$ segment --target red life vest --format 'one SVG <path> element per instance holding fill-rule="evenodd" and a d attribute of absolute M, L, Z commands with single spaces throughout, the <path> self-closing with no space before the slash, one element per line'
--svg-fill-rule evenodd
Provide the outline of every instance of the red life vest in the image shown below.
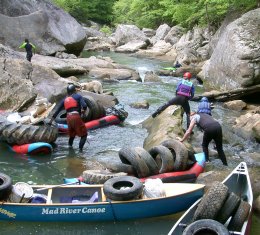
<path fill-rule="evenodd" d="M 68 97 L 64 100 L 64 104 L 65 110 L 68 110 L 72 108 L 77 108 L 78 105 L 77 102 L 73 97 L 70 96 Z"/>

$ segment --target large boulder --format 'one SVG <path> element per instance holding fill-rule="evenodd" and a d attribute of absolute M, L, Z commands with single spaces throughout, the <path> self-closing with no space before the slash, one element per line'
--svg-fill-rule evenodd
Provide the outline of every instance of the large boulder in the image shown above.
<path fill-rule="evenodd" d="M 171 43 L 173 45 L 178 42 L 182 35 L 184 34 L 185 30 L 185 29 L 179 26 L 175 26 L 173 27 L 172 27 L 165 37 L 164 40 L 167 42 Z"/>
<path fill-rule="evenodd" d="M 235 120 L 234 131 L 240 136 L 247 140 L 249 139 L 251 140 L 255 139 L 258 142 L 260 142 L 260 115 L 259 113 L 255 113 L 249 112 L 243 115 L 242 115 Z"/>
<path fill-rule="evenodd" d="M 164 40 L 164 39 L 171 29 L 167 24 L 162 24 L 164 25 L 160 25 L 156 31 L 155 37 L 154 35 L 151 40 L 152 44 L 154 44 L 158 42 L 160 40 Z"/>
<path fill-rule="evenodd" d="M 204 84 L 206 88 L 212 88 L 224 90 L 228 90 L 240 87 L 246 87 L 259 84 L 260 82 L 260 42 L 259 38 L 260 30 L 260 10 L 259 8 L 245 14 L 240 18 L 234 21 L 227 26 L 225 32 L 220 37 L 213 53 L 209 61 L 205 65 L 201 74 Z"/>
<path fill-rule="evenodd" d="M 1 72 L 0 81 L 0 94 L 1 92 L 0 101 L 0 108 L 6 110 L 10 109 L 17 110 L 21 109 L 29 104 L 33 102 L 37 95 L 36 91 L 31 80 L 30 80 L 32 72 L 32 64 L 24 60 L 14 59 L 8 59 L 0 58 L 0 74 Z"/>
<path fill-rule="evenodd" d="M 183 110 L 180 106 L 172 105 L 171 105 L 159 115 L 153 119 L 154 118 L 150 117 L 143 122 L 142 125 L 148 131 L 148 135 L 145 139 L 143 145 L 146 150 L 148 150 L 155 146 L 160 145 L 163 141 L 171 139 L 175 140 L 177 136 L 183 136 L 184 132 L 183 131 L 182 125 L 183 115 Z M 190 144 L 188 144 L 185 140 L 185 143 L 186 147 L 193 151 L 193 150 Z"/>
<path fill-rule="evenodd" d="M 15 49 L 17 49 L 26 37 L 37 47 L 37 52 L 47 55 L 51 55 L 58 51 L 64 51 L 78 55 L 83 50 L 86 40 L 86 33 L 80 24 L 71 16 L 51 3 L 47 0 L 1 0 L 0 7 L 0 23 L 1 27 L 0 36 L 0 43 L 7 45 Z"/>
<path fill-rule="evenodd" d="M 144 32 L 140 30 L 137 26 L 133 25 L 125 25 L 119 24 L 116 29 L 115 34 L 115 38 L 116 46 L 120 46 L 125 44 L 131 41 L 142 41 L 147 43 L 148 45 L 149 43 L 149 41 Z"/>

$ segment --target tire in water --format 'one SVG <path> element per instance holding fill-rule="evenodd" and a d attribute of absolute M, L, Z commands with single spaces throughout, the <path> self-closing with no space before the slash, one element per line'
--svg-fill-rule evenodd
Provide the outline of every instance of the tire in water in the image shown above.
<path fill-rule="evenodd" d="M 6 200 L 9 196 L 12 190 L 12 182 L 11 178 L 7 175 L 2 173 L 0 173 L 0 200 Z"/>
<path fill-rule="evenodd" d="M 38 142 L 42 142 L 51 143 L 55 142 L 58 136 L 58 127 L 48 126 L 47 125 L 43 126 L 26 125 L 11 123 L 7 121 L 0 121 L 0 133 L 1 139 L 5 141 L 9 144 L 17 144 L 19 145 L 33 143 Z"/>

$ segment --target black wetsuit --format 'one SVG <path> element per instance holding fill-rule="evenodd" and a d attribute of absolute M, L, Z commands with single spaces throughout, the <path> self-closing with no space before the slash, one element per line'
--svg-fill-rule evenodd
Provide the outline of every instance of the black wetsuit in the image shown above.
<path fill-rule="evenodd" d="M 165 104 L 159 107 L 152 115 L 153 119 L 155 117 L 171 105 L 181 105 L 184 110 L 185 114 L 186 112 L 187 130 L 190 124 L 190 110 L 189 99 L 193 97 L 194 95 L 195 89 L 193 84 L 191 83 L 192 85 L 189 92 L 187 94 L 186 96 L 178 93 L 181 89 L 183 79 L 182 81 L 178 83 L 176 90 L 176 97 L 175 97 L 170 100 Z M 188 94 L 189 93 L 190 91 L 190 94 Z"/>
<path fill-rule="evenodd" d="M 25 47 L 27 54 L 26 56 L 27 60 L 31 62 L 31 59 L 33 55 L 32 49 L 33 49 L 32 45 L 30 43 L 26 43 Z"/>
<path fill-rule="evenodd" d="M 216 147 L 219 157 L 225 166 L 226 164 L 227 166 L 227 162 L 225 154 L 223 150 L 222 139 L 222 129 L 220 124 L 211 116 L 205 113 L 198 113 L 199 117 L 200 115 L 200 119 L 197 124 L 204 132 L 203 140 L 202 145 L 203 151 L 205 154 L 206 160 L 209 160 L 208 148 L 209 144 L 212 139 L 215 141 Z"/>

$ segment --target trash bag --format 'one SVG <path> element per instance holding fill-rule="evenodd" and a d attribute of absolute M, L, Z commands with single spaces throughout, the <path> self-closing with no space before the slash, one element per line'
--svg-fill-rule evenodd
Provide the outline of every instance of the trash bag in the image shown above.
<path fill-rule="evenodd" d="M 165 197 L 166 195 L 163 183 L 161 179 L 157 178 L 158 179 L 147 179 L 144 184 L 143 194 L 143 198 L 150 198 Z"/>

